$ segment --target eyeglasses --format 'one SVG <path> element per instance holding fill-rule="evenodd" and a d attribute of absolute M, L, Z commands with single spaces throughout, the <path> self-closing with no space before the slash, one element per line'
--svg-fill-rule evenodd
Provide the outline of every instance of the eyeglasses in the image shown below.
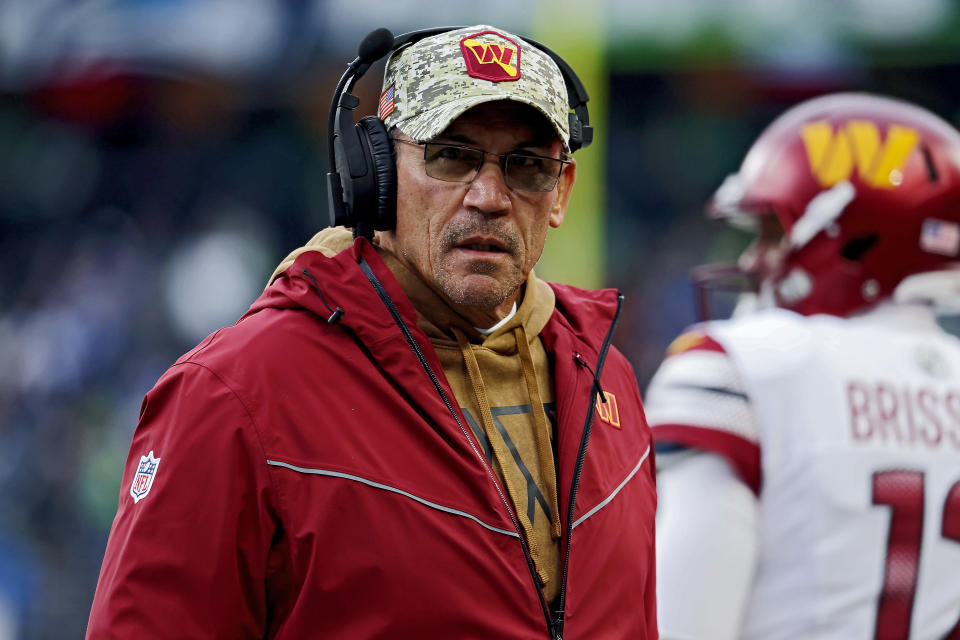
<path fill-rule="evenodd" d="M 433 178 L 448 182 L 469 183 L 477 176 L 487 155 L 497 157 L 507 186 L 515 190 L 534 192 L 549 192 L 556 186 L 564 166 L 572 161 L 527 153 L 513 152 L 498 154 L 472 147 L 447 143 L 427 142 L 397 138 L 391 138 L 395 141 L 424 147 L 424 165 L 426 174 Z"/>

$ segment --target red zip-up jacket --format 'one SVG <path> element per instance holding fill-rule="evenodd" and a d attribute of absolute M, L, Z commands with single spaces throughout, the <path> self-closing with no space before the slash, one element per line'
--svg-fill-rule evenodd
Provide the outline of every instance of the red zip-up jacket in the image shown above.
<path fill-rule="evenodd" d="M 363 239 L 331 259 L 308 251 L 275 281 L 237 324 L 214 333 L 180 359 L 161 378 L 143 402 L 88 625 L 87 638 L 343 638 L 656 638 L 654 550 L 655 481 L 650 437 L 631 365 L 609 343 L 621 301 L 615 291 L 583 291 L 555 284 L 556 309 L 540 336 L 553 364 L 557 419 L 557 473 L 563 530 L 564 580 L 556 612 L 547 608 L 510 503 L 458 407 L 430 341 L 416 326 L 416 313 L 394 277 L 370 244 Z M 601 387 L 608 401 L 595 404 Z"/>

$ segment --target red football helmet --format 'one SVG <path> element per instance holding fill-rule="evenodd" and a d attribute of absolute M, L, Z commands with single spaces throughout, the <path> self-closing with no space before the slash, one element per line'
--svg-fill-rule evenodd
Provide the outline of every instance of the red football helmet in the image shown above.
<path fill-rule="evenodd" d="M 949 269 L 960 261 L 960 132 L 929 111 L 902 101 L 868 94 L 838 93 L 809 100 L 785 112 L 762 133 L 747 153 L 739 172 L 727 178 L 707 206 L 708 215 L 760 232 L 767 232 L 776 218 L 783 235 L 774 249 L 768 248 L 748 267 L 741 262 L 740 272 L 753 277 L 774 304 L 805 314 L 823 313 L 844 316 L 869 307 L 892 294 L 901 281 L 912 274 Z M 960 270 L 950 277 L 954 289 L 960 292 Z M 695 273 L 695 279 L 705 279 L 703 270 Z"/>

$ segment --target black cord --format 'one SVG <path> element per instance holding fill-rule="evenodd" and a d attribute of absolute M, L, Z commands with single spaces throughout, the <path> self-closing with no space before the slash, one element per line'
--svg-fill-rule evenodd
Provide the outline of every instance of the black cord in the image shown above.
<path fill-rule="evenodd" d="M 310 279 L 314 286 L 322 302 L 331 314 L 327 319 L 328 324 L 336 324 L 343 316 L 345 312 L 339 305 L 334 309 L 327 303 L 317 282 L 305 267 L 302 271 L 303 275 Z"/>
<path fill-rule="evenodd" d="M 598 395 L 602 403 L 606 404 L 607 400 L 606 395 L 601 386 L 598 378 L 595 372 L 579 352 L 575 352 L 574 357 L 575 361 L 580 365 L 588 369 L 592 376 L 594 388 Z"/>

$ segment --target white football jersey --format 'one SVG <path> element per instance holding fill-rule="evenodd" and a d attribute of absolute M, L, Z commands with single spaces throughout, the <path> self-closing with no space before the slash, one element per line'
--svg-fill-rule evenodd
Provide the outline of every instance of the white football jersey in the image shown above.
<path fill-rule="evenodd" d="M 740 636 L 745 639 L 960 639 L 960 341 L 940 329 L 927 309 L 886 304 L 860 317 L 804 316 L 776 309 L 733 320 L 700 324 L 677 340 L 647 390 L 646 415 L 657 442 L 709 450 L 727 458 L 742 480 L 754 490 L 759 501 L 757 564 Z"/>

